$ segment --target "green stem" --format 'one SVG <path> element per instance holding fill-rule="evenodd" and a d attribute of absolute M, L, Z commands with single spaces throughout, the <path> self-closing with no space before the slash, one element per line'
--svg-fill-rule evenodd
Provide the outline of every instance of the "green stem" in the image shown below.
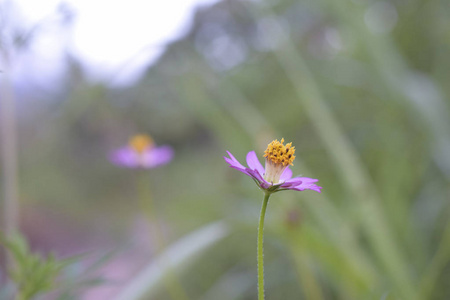
<path fill-rule="evenodd" d="M 270 194 L 271 193 L 266 193 L 263 202 L 260 215 L 258 231 L 257 248 L 258 275 L 258 300 L 264 300 L 264 270 L 263 249 L 263 242 L 264 226 L 264 222 L 265 214 Z"/>
<path fill-rule="evenodd" d="M 8 54 L 6 49 L 0 49 L 0 57 L 5 63 L 5 68 L 0 77 L 0 149 L 2 169 L 3 199 L 1 203 L 2 219 L 3 224 L 1 224 L 5 237 L 9 238 L 18 230 L 19 210 L 18 185 L 18 168 L 17 145 L 17 134 L 15 100 L 10 71 L 13 67 L 10 61 L 8 61 Z M 11 271 L 14 269 L 13 259 L 10 251 L 6 251 L 6 270 Z"/>
<path fill-rule="evenodd" d="M 15 300 L 27 300 L 25 296 L 24 296 L 20 293 L 18 293 L 15 298 Z"/>
<path fill-rule="evenodd" d="M 147 219 L 153 230 L 153 235 L 156 248 L 156 254 L 160 255 L 163 251 L 166 245 L 166 241 L 162 232 L 162 227 L 157 214 L 156 207 L 153 202 L 152 196 L 149 190 L 149 180 L 147 172 L 139 172 L 138 185 L 139 209 L 144 212 L 145 216 Z M 171 297 L 176 300 L 189 300 L 187 293 L 184 289 L 173 269 L 169 268 L 164 282 L 166 286 L 167 291 Z"/>
<path fill-rule="evenodd" d="M 420 297 L 419 299 L 431 299 L 436 286 L 437 282 L 443 271 L 449 262 L 450 258 L 450 221 L 446 227 L 436 253 L 432 259 L 428 267 L 425 271 L 422 277 L 421 281 L 419 285 Z"/>

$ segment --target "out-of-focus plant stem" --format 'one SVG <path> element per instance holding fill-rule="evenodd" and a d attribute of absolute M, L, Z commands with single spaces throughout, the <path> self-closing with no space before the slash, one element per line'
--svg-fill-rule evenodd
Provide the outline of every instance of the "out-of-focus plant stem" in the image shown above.
<path fill-rule="evenodd" d="M 308 266 L 307 258 L 307 254 L 303 247 L 300 245 L 301 241 L 301 234 L 297 234 L 297 232 L 292 232 L 289 236 L 291 241 L 289 249 L 290 251 L 297 269 L 299 280 L 302 286 L 304 294 L 306 299 L 313 300 L 324 300 L 323 292 L 319 283 L 315 277 L 315 275 L 312 271 Z"/>
<path fill-rule="evenodd" d="M 152 235 L 156 248 L 156 255 L 160 255 L 164 251 L 166 244 L 161 224 L 149 188 L 148 170 L 140 170 L 139 173 L 138 184 L 139 210 L 144 213 L 150 225 L 155 230 L 152 230 Z M 166 277 L 164 281 L 166 289 L 173 299 L 178 300 L 189 300 L 189 298 L 173 269 L 169 267 Z"/>
<path fill-rule="evenodd" d="M 446 267 L 450 260 L 450 220 L 449 220 L 444 231 L 436 253 L 424 273 L 421 280 L 420 285 L 420 299 L 432 299 L 435 286 L 442 272 Z"/>
<path fill-rule="evenodd" d="M 27 298 L 20 293 L 18 293 L 15 298 L 15 300 L 29 300 Z"/>
<path fill-rule="evenodd" d="M 14 93 L 10 79 L 9 69 L 7 65 L 7 57 L 5 53 L 2 53 L 6 68 L 0 74 L 1 85 L 0 88 L 0 113 L 1 147 L 1 153 L 3 186 L 3 200 L 2 207 L 3 229 L 7 237 L 17 230 L 18 226 L 18 216 L 19 212 L 18 197 L 18 180 L 17 155 L 15 113 Z M 9 268 L 11 263 L 7 258 L 7 264 Z"/>

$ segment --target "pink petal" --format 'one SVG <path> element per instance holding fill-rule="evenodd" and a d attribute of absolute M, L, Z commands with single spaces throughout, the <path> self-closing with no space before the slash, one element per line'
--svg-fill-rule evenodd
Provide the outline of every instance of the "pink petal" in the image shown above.
<path fill-rule="evenodd" d="M 286 188 L 294 187 L 299 185 L 303 183 L 302 182 L 301 179 L 297 178 L 293 178 L 293 179 L 288 180 L 284 182 L 281 186 L 281 187 Z"/>
<path fill-rule="evenodd" d="M 320 193 L 322 187 L 316 185 L 312 183 L 303 183 L 297 186 L 292 187 L 288 187 L 288 189 L 300 191 L 303 191 L 307 189 L 316 191 Z"/>
<path fill-rule="evenodd" d="M 316 179 L 305 177 L 296 177 L 285 181 L 285 183 L 281 187 L 293 190 L 302 191 L 306 189 L 308 189 L 316 191 L 320 193 L 321 191 L 321 187 L 314 184 L 314 182 L 318 182 L 318 179 Z"/>
<path fill-rule="evenodd" d="M 285 181 L 288 182 L 301 181 L 303 183 L 313 183 L 318 181 L 318 179 L 316 179 L 305 177 L 296 177 L 292 178 Z"/>
<path fill-rule="evenodd" d="M 247 154 L 246 159 L 247 163 L 251 170 L 257 170 L 260 175 L 263 175 L 264 173 L 264 167 L 263 167 L 258 159 L 256 154 L 255 151 L 251 151 Z"/>
<path fill-rule="evenodd" d="M 257 170 L 252 170 L 248 168 L 247 169 L 249 173 L 254 178 L 259 182 L 261 187 L 265 189 L 271 186 L 272 186 L 272 184 L 266 181 L 262 176 Z"/>
<path fill-rule="evenodd" d="M 226 151 L 230 157 L 231 159 L 234 163 L 234 165 L 238 166 L 238 167 L 246 169 L 245 168 L 241 163 L 240 165 L 239 161 L 228 151 Z"/>
<path fill-rule="evenodd" d="M 230 165 L 230 167 L 235 169 L 251 177 L 254 177 L 248 173 L 248 170 L 250 169 L 244 168 L 238 168 L 240 167 Z"/>
<path fill-rule="evenodd" d="M 292 170 L 288 166 L 283 172 L 280 177 L 280 181 L 286 181 L 292 178 L 292 174 L 293 174 Z"/>
<path fill-rule="evenodd" d="M 142 154 L 142 164 L 144 168 L 152 168 L 160 166 L 166 164 L 172 160 L 174 152 L 172 148 L 169 146 L 162 146 L 158 147 L 152 148 L 146 151 Z"/>
<path fill-rule="evenodd" d="M 139 166 L 139 160 L 137 155 L 136 152 L 128 147 L 122 147 L 112 152 L 109 157 L 110 161 L 116 165 L 123 167 L 134 168 L 140 167 Z"/>

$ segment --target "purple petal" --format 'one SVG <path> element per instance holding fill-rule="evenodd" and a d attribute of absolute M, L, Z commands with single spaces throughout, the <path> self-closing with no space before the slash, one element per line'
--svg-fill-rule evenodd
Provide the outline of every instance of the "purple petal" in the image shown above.
<path fill-rule="evenodd" d="M 246 168 L 241 164 L 237 160 L 228 150 L 227 152 L 230 158 L 224 156 L 225 161 L 233 168 L 249 176 L 258 181 L 260 186 L 265 189 L 270 187 L 272 184 L 263 179 L 264 170 L 262 166 L 258 160 L 254 151 L 247 154 L 247 162 L 251 168 Z"/>
<path fill-rule="evenodd" d="M 247 169 L 248 173 L 250 173 L 252 177 L 256 179 L 260 184 L 261 187 L 265 189 L 266 189 L 273 185 L 272 184 L 266 181 L 262 176 L 257 170 L 252 170 L 248 168 Z"/>
<path fill-rule="evenodd" d="M 115 164 L 119 166 L 131 168 L 135 168 L 139 167 L 139 158 L 136 152 L 132 149 L 128 147 L 124 147 L 116 150 L 111 153 L 109 157 L 110 161 Z"/>
<path fill-rule="evenodd" d="M 259 174 L 263 175 L 264 173 L 264 167 L 263 167 L 258 159 L 256 154 L 255 151 L 251 151 L 247 154 L 246 159 L 247 163 L 250 169 L 258 171 Z"/>
<path fill-rule="evenodd" d="M 226 151 L 227 153 L 230 157 L 231 161 L 232 161 L 234 166 L 237 166 L 243 169 L 245 169 L 245 167 L 241 164 L 239 162 L 229 151 Z M 231 163 L 226 159 L 226 160 L 231 166 Z"/>
<path fill-rule="evenodd" d="M 289 165 L 283 172 L 280 177 L 280 181 L 286 181 L 292 178 L 292 173 L 293 175 L 291 168 L 290 170 Z"/>
<path fill-rule="evenodd" d="M 296 177 L 285 181 L 285 183 L 281 186 L 284 188 L 293 190 L 302 191 L 306 189 L 314 190 L 315 191 L 320 192 L 321 187 L 314 184 L 314 182 L 318 182 L 318 179 L 316 179 L 305 177 Z"/>
<path fill-rule="evenodd" d="M 229 167 L 235 167 L 241 169 L 245 169 L 244 165 L 243 167 L 239 162 L 236 162 L 229 158 L 224 156 L 223 158 L 224 158 L 226 162 L 231 166 Z"/>
<path fill-rule="evenodd" d="M 294 187 L 299 185 L 303 183 L 302 182 L 301 178 L 297 177 L 298 178 L 293 178 L 286 181 L 280 186 L 284 188 Z"/>
<path fill-rule="evenodd" d="M 230 165 L 230 167 L 239 171 L 251 177 L 254 177 L 250 174 L 249 174 L 247 170 L 250 170 L 247 168 L 238 168 L 240 167 Z"/>
<path fill-rule="evenodd" d="M 266 189 L 272 186 L 273 184 L 268 182 L 264 180 L 261 182 L 260 181 L 260 186 L 264 189 Z"/>
<path fill-rule="evenodd" d="M 301 180 L 304 183 L 313 183 L 318 181 L 320 180 L 316 179 L 305 177 L 297 177 L 293 178 L 293 179 L 297 178 Z"/>
<path fill-rule="evenodd" d="M 307 189 L 316 191 L 320 193 L 322 187 L 315 185 L 317 184 L 311 183 L 303 182 L 299 185 L 291 187 L 287 187 L 287 188 L 292 190 L 303 191 Z"/>
<path fill-rule="evenodd" d="M 151 148 L 146 151 L 142 154 L 142 166 L 145 168 L 151 168 L 160 166 L 166 164 L 172 160 L 174 153 L 173 149 L 169 146 L 161 146 L 159 147 Z"/>
<path fill-rule="evenodd" d="M 252 170 L 248 168 L 241 168 L 237 166 L 233 165 L 230 165 L 230 167 L 235 169 L 251 177 L 259 182 L 260 182 L 260 176 L 258 172 L 254 170 Z"/>
<path fill-rule="evenodd" d="M 229 158 L 225 156 L 223 157 L 230 167 L 235 169 L 249 176 L 254 178 L 254 176 L 248 173 L 249 169 L 245 167 L 241 164 L 237 160 L 228 150 L 227 152 L 230 157 L 231 158 Z"/>

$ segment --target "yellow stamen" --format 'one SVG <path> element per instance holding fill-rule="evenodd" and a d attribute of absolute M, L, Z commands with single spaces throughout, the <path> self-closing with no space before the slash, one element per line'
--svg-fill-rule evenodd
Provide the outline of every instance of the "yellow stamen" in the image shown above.
<path fill-rule="evenodd" d="M 293 147 L 291 143 L 284 145 L 284 138 L 282 138 L 281 141 L 275 140 L 270 143 L 265 151 L 264 157 L 266 158 L 265 170 L 264 179 L 275 184 L 280 183 L 280 177 L 286 168 L 291 165 L 295 158 L 295 147 Z"/>
<path fill-rule="evenodd" d="M 153 139 L 149 136 L 144 134 L 140 134 L 134 136 L 130 138 L 129 142 L 129 146 L 138 153 L 141 154 L 146 150 L 149 148 L 153 147 L 154 143 Z"/>
<path fill-rule="evenodd" d="M 284 145 L 284 138 L 282 138 L 281 141 L 275 140 L 270 143 L 265 151 L 264 157 L 268 160 L 275 164 L 280 164 L 284 166 L 292 165 L 295 158 L 295 147 L 293 147 L 291 143 Z"/>

